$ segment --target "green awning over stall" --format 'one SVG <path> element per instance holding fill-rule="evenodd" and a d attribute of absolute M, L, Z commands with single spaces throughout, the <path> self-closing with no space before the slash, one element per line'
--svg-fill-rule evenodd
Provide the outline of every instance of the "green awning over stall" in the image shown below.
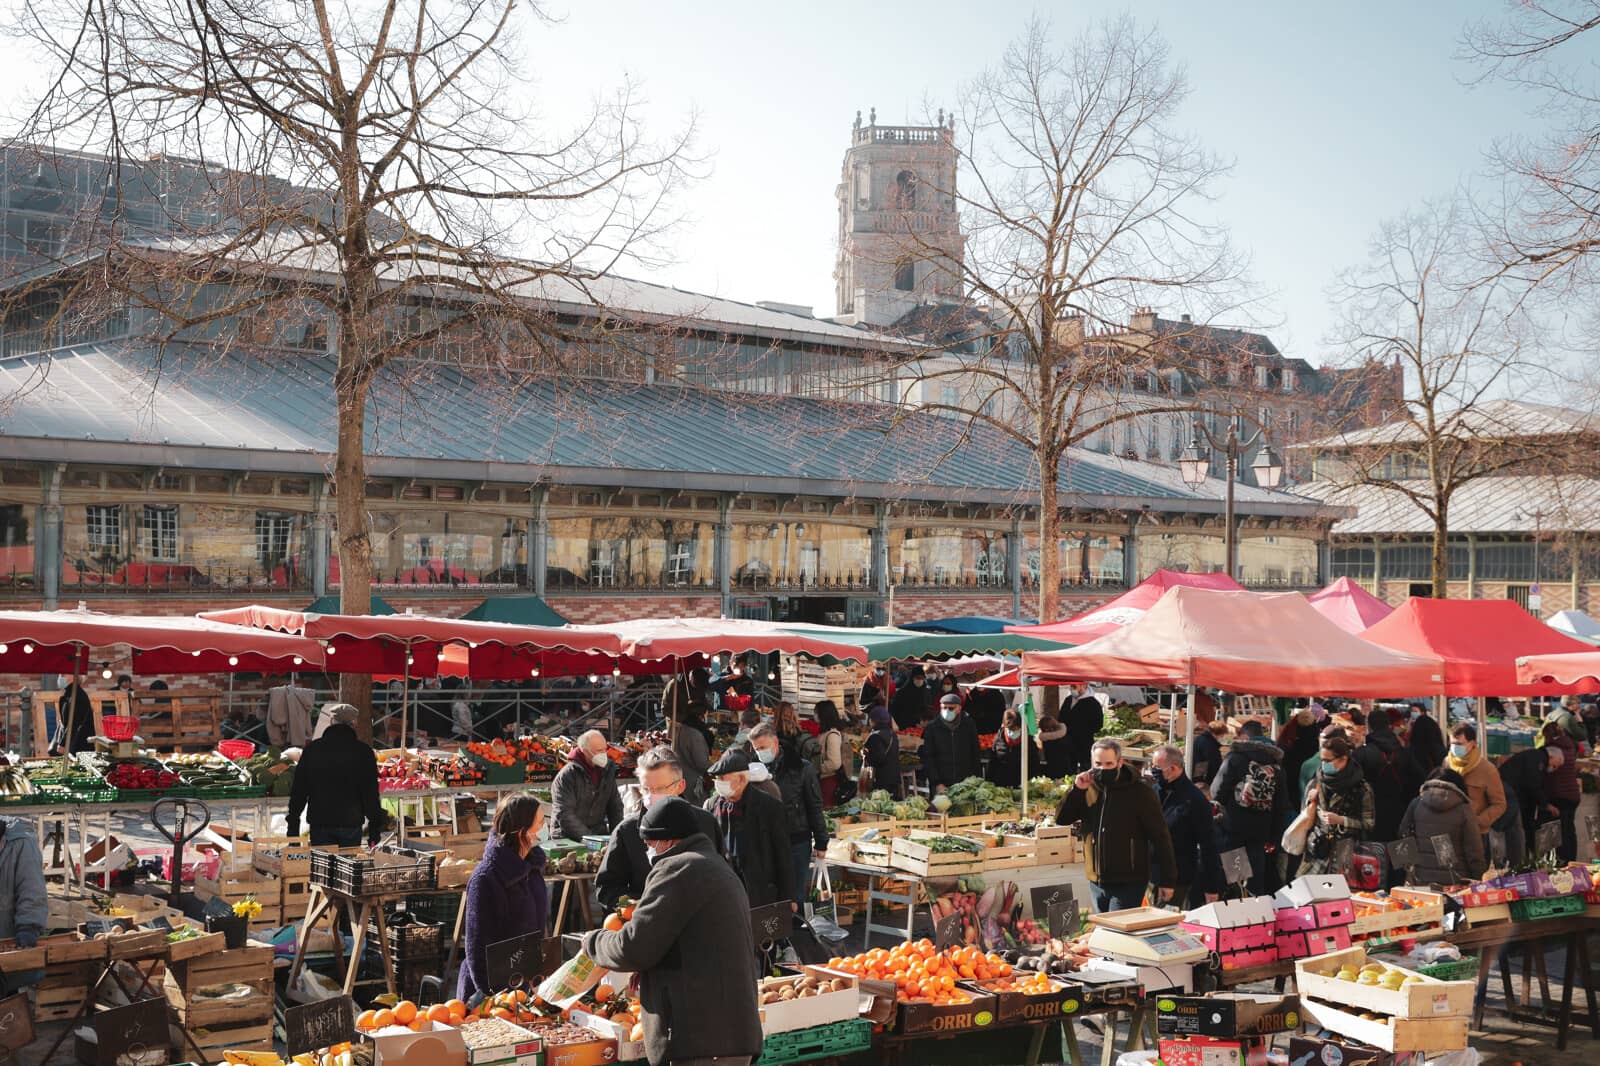
<path fill-rule="evenodd" d="M 559 614 L 537 595 L 514 595 L 487 598 L 462 616 L 464 619 L 530 625 L 559 626 L 567 624 L 568 620 Z"/>
<path fill-rule="evenodd" d="M 871 661 L 906 660 L 957 657 L 982 654 L 995 655 L 1005 654 L 1018 655 L 1026 651 L 1055 651 L 1072 646 L 1016 633 L 986 633 L 964 634 L 928 633 L 890 627 L 853 628 L 794 623 L 780 624 L 780 628 L 800 633 L 820 635 L 835 640 L 861 645 Z"/>
<path fill-rule="evenodd" d="M 340 607 L 340 598 L 338 594 L 329 594 L 318 599 L 304 608 L 302 613 L 309 613 L 335 615 L 342 613 Z M 376 595 L 372 595 L 370 615 L 378 616 L 391 615 L 398 613 L 393 607 Z"/>

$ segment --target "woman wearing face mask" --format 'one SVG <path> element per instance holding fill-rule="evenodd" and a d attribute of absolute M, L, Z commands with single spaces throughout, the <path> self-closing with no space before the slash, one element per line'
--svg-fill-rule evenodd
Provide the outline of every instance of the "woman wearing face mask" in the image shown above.
<path fill-rule="evenodd" d="M 544 879 L 545 853 L 536 844 L 546 817 L 538 799 L 529 793 L 518 793 L 505 800 L 497 810 L 484 856 L 468 882 L 464 899 L 464 927 L 465 947 L 456 996 L 464 1001 L 495 990 L 489 986 L 486 964 L 487 944 L 546 930 L 548 895 Z"/>
<path fill-rule="evenodd" d="M 871 729 L 864 747 L 862 779 L 859 786 L 859 793 L 865 794 L 878 790 L 887 791 L 897 802 L 905 797 L 901 770 L 899 741 L 889 710 L 881 703 L 868 706 L 867 713 Z"/>
<path fill-rule="evenodd" d="M 955 694 L 941 697 L 939 716 L 925 727 L 923 735 L 922 762 L 931 792 L 937 794 L 967 778 L 980 775 L 981 750 L 976 727 L 962 711 L 961 698 Z"/>
<path fill-rule="evenodd" d="M 1375 825 L 1375 808 L 1374 795 L 1353 755 L 1353 747 L 1346 737 L 1324 737 L 1320 750 L 1320 764 L 1307 797 L 1306 809 L 1316 819 L 1309 835 L 1300 874 L 1342 872 L 1337 845 L 1342 840 L 1360 841 Z"/>
<path fill-rule="evenodd" d="M 1007 710 L 1002 717 L 1001 727 L 994 737 L 988 768 L 988 779 L 998 786 L 1015 788 L 1020 786 L 1022 769 L 1021 765 L 1023 741 L 1022 718 L 1017 710 Z M 1030 771 L 1042 772 L 1042 760 L 1037 751 L 1030 753 Z"/>
<path fill-rule="evenodd" d="M 1444 763 L 1465 780 L 1467 795 L 1478 823 L 1479 833 L 1486 835 L 1507 809 L 1504 787 L 1496 767 L 1485 758 L 1478 746 L 1476 726 L 1469 722 L 1455 724 L 1451 734 L 1451 747 Z"/>
<path fill-rule="evenodd" d="M 819 725 L 819 751 L 817 766 L 824 807 L 832 808 L 835 804 L 835 796 L 841 783 L 848 783 L 850 746 L 843 733 L 841 720 L 835 704 L 830 700 L 825 699 L 815 703 L 813 712 Z"/>

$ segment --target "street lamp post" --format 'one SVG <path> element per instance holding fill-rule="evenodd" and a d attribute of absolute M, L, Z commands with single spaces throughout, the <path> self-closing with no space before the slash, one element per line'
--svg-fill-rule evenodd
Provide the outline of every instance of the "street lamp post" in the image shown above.
<path fill-rule="evenodd" d="M 1204 483 L 1210 472 L 1211 458 L 1206 448 L 1220 452 L 1225 460 L 1225 562 L 1227 575 L 1237 581 L 1237 537 L 1235 519 L 1235 484 L 1242 456 L 1260 441 L 1261 447 L 1251 466 L 1259 487 L 1275 490 L 1281 484 L 1284 471 L 1282 461 L 1265 441 L 1263 430 L 1259 428 L 1247 437 L 1241 437 L 1242 419 L 1237 414 L 1231 419 L 1227 434 L 1219 441 L 1198 417 L 1193 421 L 1193 432 L 1189 446 L 1179 457 L 1178 463 L 1184 482 L 1194 488 Z"/>

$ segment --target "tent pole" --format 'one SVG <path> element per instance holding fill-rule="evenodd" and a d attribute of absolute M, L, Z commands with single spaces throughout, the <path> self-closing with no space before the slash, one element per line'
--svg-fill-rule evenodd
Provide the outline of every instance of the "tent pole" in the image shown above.
<path fill-rule="evenodd" d="M 1184 758 L 1185 772 L 1192 777 L 1194 768 L 1193 739 L 1194 741 L 1196 690 L 1194 684 L 1189 684 L 1186 690 L 1187 700 L 1184 709 L 1185 720 L 1184 741 Z"/>
<path fill-rule="evenodd" d="M 403 678 L 400 739 L 400 746 L 403 751 L 407 748 L 407 739 L 410 697 L 409 692 L 409 668 L 412 658 L 412 644 L 408 640 L 404 647 L 405 656 L 403 664 Z"/>
<path fill-rule="evenodd" d="M 1021 817 L 1025 820 L 1028 814 L 1029 800 L 1028 788 L 1029 778 L 1029 749 L 1033 741 L 1030 719 L 1032 718 L 1028 705 L 1030 699 L 1025 675 L 1021 676 L 1021 690 L 1023 727 L 1021 741 L 1022 746 L 1020 767 L 1021 781 Z"/>
<path fill-rule="evenodd" d="M 1486 754 L 1488 750 L 1488 741 L 1486 729 L 1487 723 L 1487 698 L 1479 695 L 1476 699 L 1476 724 L 1478 732 L 1479 742 Z M 1531 697 L 1528 704 L 1531 710 L 1532 702 Z"/>
<path fill-rule="evenodd" d="M 75 728 L 76 707 L 78 694 L 82 691 L 81 686 L 80 660 L 86 661 L 87 645 L 74 645 L 72 682 L 73 698 L 65 720 L 66 724 L 62 739 L 63 777 L 69 776 L 71 753 L 70 745 Z M 61 718 L 58 705 L 58 719 Z"/>

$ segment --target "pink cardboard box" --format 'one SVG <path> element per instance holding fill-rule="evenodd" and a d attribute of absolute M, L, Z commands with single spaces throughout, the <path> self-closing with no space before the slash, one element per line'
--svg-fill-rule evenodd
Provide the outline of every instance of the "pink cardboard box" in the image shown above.
<path fill-rule="evenodd" d="M 1214 952 L 1225 953 L 1256 949 L 1274 943 L 1275 931 L 1273 925 L 1261 924 L 1219 929 L 1184 921 L 1180 927 L 1193 935 Z"/>
<path fill-rule="evenodd" d="M 1221 957 L 1221 965 L 1224 970 L 1242 969 L 1279 962 L 1280 955 L 1275 945 L 1270 947 L 1264 947 L 1224 954 Z"/>
<path fill-rule="evenodd" d="M 1314 903 L 1313 908 L 1317 920 L 1316 928 L 1324 928 L 1352 923 L 1354 919 L 1353 900 L 1343 899 Z"/>
<path fill-rule="evenodd" d="M 1304 906 L 1281 908 L 1276 911 L 1276 929 L 1280 934 L 1300 932 L 1317 928 L 1318 922 L 1315 905 L 1308 904 Z"/>
<path fill-rule="evenodd" d="M 1280 933 L 1276 939 L 1277 954 L 1281 960 L 1304 958 L 1346 949 L 1352 946 L 1348 926 L 1336 926 L 1328 929 Z"/>

